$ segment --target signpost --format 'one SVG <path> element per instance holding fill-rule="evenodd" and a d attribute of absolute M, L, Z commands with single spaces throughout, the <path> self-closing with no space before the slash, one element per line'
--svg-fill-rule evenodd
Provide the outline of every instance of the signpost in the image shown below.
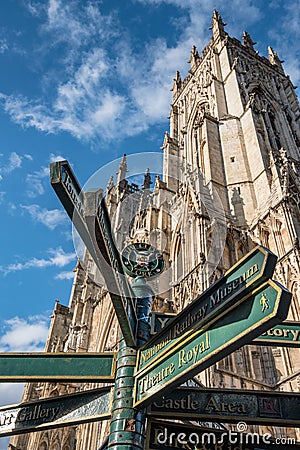
<path fill-rule="evenodd" d="M 33 381 L 60 381 L 64 380 L 71 381 L 81 381 L 114 382 L 115 363 L 116 353 L 111 352 L 99 353 L 48 353 L 0 353 L 0 381 L 12 382 Z"/>
<path fill-rule="evenodd" d="M 244 421 L 248 424 L 289 426 L 300 427 L 300 393 L 278 392 L 229 389 L 216 389 L 188 388 L 182 387 L 176 389 L 172 392 L 157 399 L 148 407 L 148 414 L 157 417 L 168 417 L 177 418 L 181 420 L 213 420 L 217 422 L 237 422 Z"/>
<path fill-rule="evenodd" d="M 151 328 L 150 332 L 152 336 L 153 335 L 160 331 L 161 331 L 161 329 L 165 327 L 168 322 L 173 319 L 177 315 L 174 313 L 168 313 L 158 312 L 156 311 L 151 313 Z"/>
<path fill-rule="evenodd" d="M 100 271 L 103 275 L 111 297 L 123 336 L 119 344 L 114 395 L 111 412 L 111 421 L 109 441 L 109 446 L 117 445 L 120 440 L 132 448 L 142 448 L 144 439 L 143 427 L 144 423 L 144 415 L 140 413 L 137 418 L 136 412 L 132 406 L 133 372 L 135 368 L 136 356 L 135 347 L 148 340 L 150 330 L 149 321 L 150 310 L 153 297 L 153 290 L 144 284 L 135 283 L 132 291 L 125 276 L 119 253 L 115 245 L 112 234 L 110 220 L 101 191 L 82 194 L 80 187 L 67 161 L 52 163 L 51 170 L 51 183 L 67 211 L 85 244 Z M 151 276 L 153 271 L 149 259 L 145 264 L 150 267 L 145 276 Z M 130 425 L 125 426 L 122 413 L 126 415 L 126 420 Z M 132 302 L 132 298 L 136 298 L 136 306 Z M 82 201 L 84 197 L 84 205 L 82 209 Z M 71 215 L 75 213 L 75 218 Z M 159 264 L 162 269 L 163 264 Z"/>
<path fill-rule="evenodd" d="M 178 338 L 184 335 L 188 332 L 192 333 L 199 329 L 206 323 L 214 318 L 218 318 L 222 312 L 237 304 L 240 299 L 243 298 L 257 286 L 271 277 L 274 271 L 277 258 L 275 255 L 263 247 L 258 246 L 243 258 L 205 291 L 164 326 L 162 330 L 150 339 L 147 344 L 140 350 L 137 370 L 140 371 L 166 352 L 176 343 Z"/>
<path fill-rule="evenodd" d="M 110 434 L 107 447 L 143 448 L 144 407 L 152 402 L 149 414 L 162 415 L 172 413 L 172 417 L 199 419 L 206 418 L 233 421 L 243 419 L 256 423 L 267 420 L 282 424 L 286 416 L 296 427 L 299 423 L 298 397 L 273 397 L 268 393 L 247 393 L 191 389 L 180 389 L 167 396 L 170 391 L 240 347 L 265 333 L 265 340 L 279 337 L 288 341 L 293 335 L 293 342 L 298 342 L 300 327 L 281 328 L 277 324 L 286 318 L 291 298 L 291 294 L 279 284 L 270 280 L 275 268 L 277 257 L 264 247 L 257 247 L 244 257 L 182 311 L 170 320 L 161 316 L 155 316 L 162 329 L 149 340 L 149 317 L 153 293 L 139 278 L 159 273 L 163 270 L 163 261 L 161 256 L 147 244 L 130 244 L 123 252 L 123 262 L 114 241 L 109 217 L 102 191 L 88 192 L 84 194 L 68 162 L 60 161 L 51 164 L 51 183 L 104 279 L 111 297 L 124 339 L 120 341 L 118 357 L 113 353 L 84 353 L 0 354 L 0 381 L 87 381 L 112 382 L 116 379 L 112 406 L 109 402 L 109 389 L 89 391 L 71 396 L 40 400 L 34 403 L 22 404 L 0 409 L 0 436 L 80 423 L 111 417 Z M 138 277 L 131 289 L 124 272 L 123 263 L 130 276 Z M 149 448 L 158 449 L 164 448 L 152 442 L 150 425 Z M 136 349 L 142 342 L 147 342 L 138 351 L 138 356 L 136 361 Z M 151 332 L 158 331 L 155 323 Z M 137 304 L 132 303 L 137 297 Z M 286 412 L 290 407 L 291 413 Z"/>
<path fill-rule="evenodd" d="M 128 346 L 134 347 L 136 343 L 135 337 L 137 320 L 134 307 L 132 301 L 134 295 L 131 290 L 124 273 L 119 254 L 114 242 L 111 230 L 109 217 L 103 197 L 100 193 L 90 192 L 86 198 L 67 160 L 51 163 L 50 168 L 50 172 L 51 184 L 92 257 L 96 265 L 104 277 L 108 289 L 111 295 L 112 300 L 122 332 Z M 102 264 L 104 260 L 107 264 Z"/>
<path fill-rule="evenodd" d="M 164 395 L 173 388 L 178 386 L 196 374 L 212 365 L 233 351 L 250 342 L 259 335 L 286 318 L 292 295 L 284 288 L 276 282 L 270 280 L 252 292 L 242 301 L 229 311 L 224 311 L 217 319 L 208 323 L 202 328 L 174 339 L 168 351 L 155 358 L 151 358 L 156 352 L 156 346 L 152 347 L 146 344 L 147 350 L 142 347 L 139 357 L 145 359 L 145 365 L 138 362 L 135 377 L 135 407 L 145 406 L 158 397 Z M 148 356 L 152 361 L 148 364 Z"/>
<path fill-rule="evenodd" d="M 253 343 L 257 345 L 276 346 L 296 347 L 296 348 L 300 347 L 300 323 L 295 321 L 284 321 L 283 323 L 279 324 L 272 328 L 253 340 Z M 169 313 L 151 312 L 151 334 L 153 335 L 160 331 L 168 322 L 174 318 L 175 314 L 173 313 Z"/>
<path fill-rule="evenodd" d="M 84 216 L 84 196 L 80 186 L 68 162 L 69 161 L 58 161 L 50 164 L 50 174 L 51 184 L 71 220 L 89 252 L 93 258 L 97 266 L 98 266 L 94 247 L 87 229 Z"/>
<path fill-rule="evenodd" d="M 176 423 L 169 421 L 150 420 L 147 431 L 146 450 L 173 450 L 177 449 L 188 450 L 279 450 L 300 450 L 300 445 L 295 444 L 295 438 L 272 439 L 270 434 L 259 435 L 258 433 L 240 433 L 230 430 L 220 430 L 191 425 Z"/>
<path fill-rule="evenodd" d="M 102 190 L 94 192 L 87 192 L 85 195 L 85 203 L 84 214 L 86 225 L 94 247 L 99 267 L 101 267 L 101 273 L 105 280 L 124 337 L 128 346 L 134 346 L 136 342 L 135 338 L 136 326 L 137 321 L 135 308 L 132 300 L 134 295 L 125 276 L 119 253 L 113 240 L 110 221 Z"/>
<path fill-rule="evenodd" d="M 62 396 L 8 406 L 0 408 L 0 437 L 49 429 L 108 419 L 110 418 L 111 387 L 106 387 L 98 389 Z"/>
<path fill-rule="evenodd" d="M 266 345 L 270 345 L 292 347 L 300 347 L 300 322 L 286 321 L 282 323 L 277 325 L 270 329 L 254 340 L 253 344 Z"/>

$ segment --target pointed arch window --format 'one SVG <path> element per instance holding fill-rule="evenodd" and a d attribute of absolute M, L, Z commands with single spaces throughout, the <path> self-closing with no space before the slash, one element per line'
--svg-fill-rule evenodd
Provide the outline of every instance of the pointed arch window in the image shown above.
<path fill-rule="evenodd" d="M 39 444 L 39 450 L 48 450 L 48 446 L 46 442 L 44 440 L 43 442 Z"/>
<path fill-rule="evenodd" d="M 175 251 L 175 259 L 174 257 L 175 265 L 175 280 L 179 280 L 183 275 L 183 253 L 182 242 L 182 238 L 180 234 L 179 233 L 176 240 Z"/>
<path fill-rule="evenodd" d="M 272 134 L 271 139 L 276 142 L 275 143 L 278 151 L 282 146 L 280 138 L 280 134 L 277 128 L 276 121 L 276 117 L 275 113 L 273 109 L 269 108 L 268 114 L 271 127 Z"/>

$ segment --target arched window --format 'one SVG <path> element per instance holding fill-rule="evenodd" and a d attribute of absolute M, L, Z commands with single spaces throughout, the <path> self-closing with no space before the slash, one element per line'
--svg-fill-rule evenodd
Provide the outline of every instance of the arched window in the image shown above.
<path fill-rule="evenodd" d="M 179 280 L 183 275 L 183 257 L 182 250 L 183 252 L 182 245 L 182 241 L 181 236 L 178 232 L 178 234 L 176 238 L 175 249 L 174 253 L 175 273 L 175 280 Z"/>
<path fill-rule="evenodd" d="M 292 285 L 290 289 L 293 295 L 293 296 L 289 312 L 288 320 L 294 320 L 299 321 L 300 319 L 300 282 L 295 281 Z"/>
<path fill-rule="evenodd" d="M 270 121 L 273 134 L 272 138 L 270 138 L 275 140 L 277 150 L 279 150 L 282 146 L 280 139 L 280 134 L 277 128 L 276 123 L 276 119 L 275 112 L 271 109 L 269 109 L 268 116 L 269 114 L 269 119 Z"/>

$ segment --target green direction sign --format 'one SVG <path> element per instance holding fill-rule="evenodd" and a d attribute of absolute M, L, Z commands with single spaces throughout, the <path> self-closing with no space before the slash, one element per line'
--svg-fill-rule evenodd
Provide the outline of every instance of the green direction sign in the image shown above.
<path fill-rule="evenodd" d="M 219 316 L 221 312 L 236 304 L 239 298 L 243 297 L 261 283 L 271 277 L 274 271 L 277 259 L 275 255 L 263 247 L 259 246 L 250 252 L 205 291 L 164 326 L 162 330 L 150 339 L 138 352 L 138 362 L 137 371 L 142 370 L 156 359 L 161 357 L 172 346 L 176 343 L 178 338 L 184 335 L 188 332 L 193 332 L 201 327 L 210 320 Z"/>
<path fill-rule="evenodd" d="M 143 407 L 159 396 L 165 395 L 171 389 L 178 386 L 198 373 L 212 365 L 233 351 L 250 342 L 259 335 L 286 318 L 291 298 L 291 293 L 274 281 L 270 280 L 259 287 L 245 298 L 240 300 L 239 304 L 232 308 L 230 312 L 224 311 L 218 319 L 212 321 L 193 333 L 189 333 L 176 340 L 175 345 L 152 363 L 136 373 L 135 378 L 135 406 Z"/>
<path fill-rule="evenodd" d="M 300 445 L 295 444 L 295 438 L 289 438 L 283 435 L 281 439 L 272 439 L 271 435 L 267 433 L 263 435 L 246 430 L 244 433 L 239 433 L 235 430 L 221 430 L 193 425 L 182 424 L 169 421 L 149 420 L 147 431 L 146 446 L 146 450 L 173 450 L 177 449 L 192 450 L 271 450 L 300 450 Z"/>
<path fill-rule="evenodd" d="M 128 346 L 135 346 L 135 342 L 136 316 L 132 301 L 133 294 L 125 277 L 119 254 L 114 243 L 111 230 L 110 220 L 103 197 L 99 197 L 99 193 L 91 193 L 83 194 L 80 186 L 67 160 L 51 163 L 50 168 L 50 174 L 51 184 L 64 207 L 98 268 L 104 277 L 108 289 L 111 294 L 112 301 L 119 321 L 122 332 Z M 108 263 L 103 265 L 103 260 Z"/>
<path fill-rule="evenodd" d="M 148 414 L 158 417 L 168 417 L 177 418 L 183 420 L 212 420 L 218 422 L 235 422 L 244 421 L 248 424 L 291 426 L 300 427 L 300 393 L 276 392 L 229 389 L 211 389 L 189 388 L 181 387 L 166 395 L 160 397 L 151 404 L 148 409 Z"/>
<path fill-rule="evenodd" d="M 64 380 L 71 381 L 87 381 L 110 382 L 114 382 L 115 362 L 115 353 L 111 352 L 99 353 L 48 353 L 0 353 L 0 381 L 12 382 L 33 381 L 60 381 Z"/>
<path fill-rule="evenodd" d="M 95 249 L 97 260 L 111 297 L 120 325 L 122 332 L 127 344 L 130 346 L 135 346 L 135 332 L 137 320 L 133 300 L 134 295 L 125 276 L 119 252 L 113 240 L 110 220 L 102 190 L 94 192 L 87 192 L 85 195 L 85 221 Z"/>
<path fill-rule="evenodd" d="M 37 431 L 89 422 L 103 420 L 110 418 L 110 407 L 111 387 L 97 389 L 64 396 L 44 399 L 33 402 L 29 402 L 3 407 L 0 408 L 0 437 Z"/>
<path fill-rule="evenodd" d="M 279 324 L 268 330 L 260 336 L 254 340 L 254 344 L 267 345 L 283 346 L 292 347 L 300 347 L 300 322 L 286 321 L 281 324 Z"/>
<path fill-rule="evenodd" d="M 300 323 L 295 321 L 285 321 L 281 324 L 279 324 L 264 333 L 253 341 L 256 345 L 270 345 L 292 347 L 300 347 Z M 151 312 L 151 334 L 153 335 L 162 329 L 170 320 L 174 318 L 175 314 L 171 313 Z"/>

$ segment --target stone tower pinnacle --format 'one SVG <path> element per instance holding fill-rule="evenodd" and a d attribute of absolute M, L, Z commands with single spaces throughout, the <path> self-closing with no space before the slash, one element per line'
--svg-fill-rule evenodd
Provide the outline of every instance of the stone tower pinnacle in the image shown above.
<path fill-rule="evenodd" d="M 283 72 L 283 69 L 282 64 L 284 61 L 279 59 L 277 52 L 273 50 L 273 48 L 269 46 L 268 47 L 268 58 L 271 64 L 275 66 L 277 66 L 277 68 Z"/>
<path fill-rule="evenodd" d="M 182 82 L 181 78 L 180 73 L 181 72 L 177 71 L 176 72 L 172 89 L 171 90 L 173 91 L 173 95 L 181 88 Z"/>
<path fill-rule="evenodd" d="M 197 66 L 199 62 L 200 58 L 198 51 L 195 45 L 194 44 L 190 53 L 190 57 L 188 62 L 190 63 L 190 68 L 191 66 L 190 72 L 194 72 L 194 71 Z"/>
<path fill-rule="evenodd" d="M 242 37 L 242 45 L 246 47 L 246 48 L 252 52 L 255 52 L 254 46 L 256 43 L 251 38 L 250 34 L 248 32 L 244 31 Z"/>
<path fill-rule="evenodd" d="M 127 169 L 127 161 L 126 154 L 124 154 L 120 163 L 118 172 L 117 173 L 117 184 L 118 184 L 123 180 L 126 178 L 126 174 L 128 170 Z"/>
<path fill-rule="evenodd" d="M 224 39 L 227 35 L 227 34 L 223 28 L 227 25 L 226 24 L 222 19 L 221 15 L 214 9 L 213 15 L 212 18 L 212 24 L 211 28 L 213 32 L 214 41 L 217 42 L 220 40 Z"/>
<path fill-rule="evenodd" d="M 142 184 L 144 190 L 150 189 L 150 187 L 152 183 L 151 179 L 150 170 L 151 169 L 147 168 L 146 173 L 145 171 L 143 186 Z"/>

